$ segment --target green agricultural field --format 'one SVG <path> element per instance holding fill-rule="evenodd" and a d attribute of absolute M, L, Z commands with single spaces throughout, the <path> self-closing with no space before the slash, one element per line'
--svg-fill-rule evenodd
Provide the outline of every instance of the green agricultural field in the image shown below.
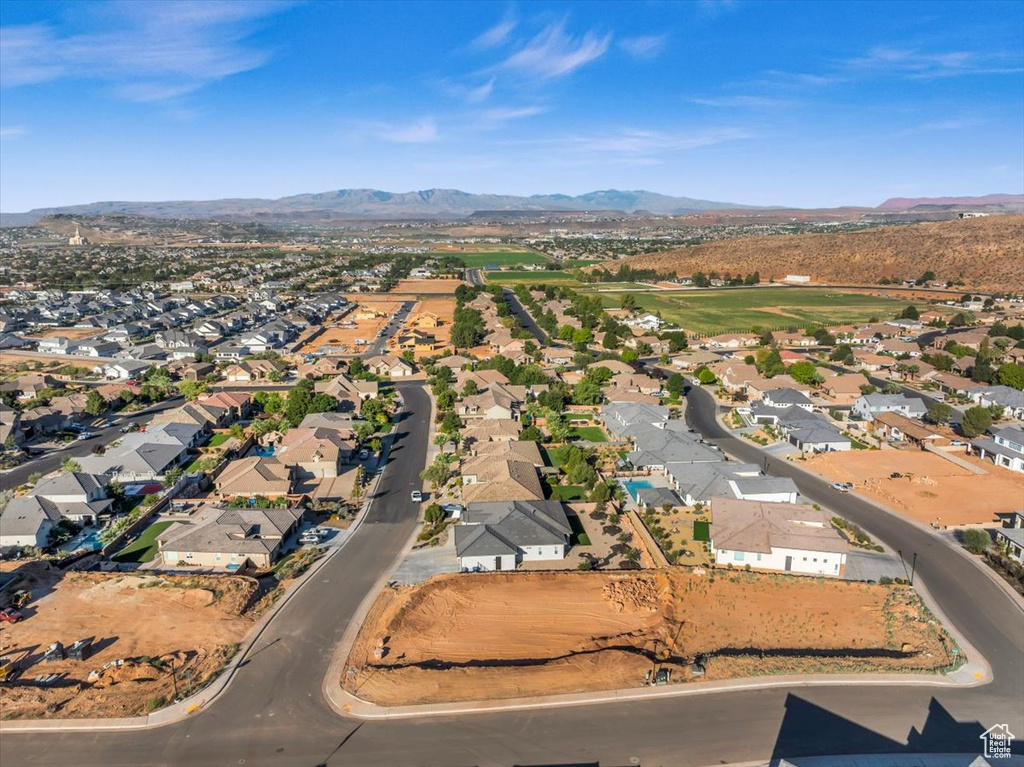
<path fill-rule="evenodd" d="M 559 263 L 563 268 L 570 269 L 578 268 L 603 263 L 603 261 L 599 259 L 564 259 Z"/>
<path fill-rule="evenodd" d="M 490 266 L 514 266 L 528 264 L 544 264 L 549 263 L 549 259 L 536 253 L 524 251 L 486 251 L 482 252 L 463 252 L 447 254 L 462 260 L 466 267 L 471 268 Z"/>
<path fill-rule="evenodd" d="M 539 284 L 554 283 L 571 287 L 580 285 L 570 273 L 562 271 L 525 271 L 511 270 L 505 271 L 484 272 L 487 281 L 502 284 Z"/>
<path fill-rule="evenodd" d="M 650 313 L 661 312 L 662 318 L 687 330 L 703 334 L 715 334 L 729 332 L 748 332 L 755 326 L 768 328 L 803 327 L 819 323 L 835 324 L 864 323 L 873 318 L 892 319 L 909 303 L 862 294 L 841 292 L 827 289 L 781 287 L 766 287 L 723 290 L 698 290 L 639 292 L 634 294 L 637 306 Z M 620 306 L 621 294 L 601 295 L 604 306 L 611 308 Z M 918 308 L 923 309 L 925 305 L 919 303 Z"/>

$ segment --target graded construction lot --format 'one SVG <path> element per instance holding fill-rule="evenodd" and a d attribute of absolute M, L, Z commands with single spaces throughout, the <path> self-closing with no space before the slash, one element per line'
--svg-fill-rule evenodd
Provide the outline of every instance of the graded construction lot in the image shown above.
<path fill-rule="evenodd" d="M 867 496 L 911 519 L 936 526 L 994 525 L 998 523 L 996 515 L 1022 508 L 1022 488 L 1020 475 L 959 452 L 952 454 L 985 470 L 987 474 L 975 474 L 935 454 L 915 449 L 888 450 L 860 450 L 819 454 L 806 462 L 806 468 L 836 481 L 852 482 L 857 492 Z M 903 476 L 892 477 L 895 472 Z"/>
<path fill-rule="evenodd" d="M 341 683 L 346 690 L 362 699 L 384 706 L 503 698 L 642 687 L 648 672 L 670 671 L 672 684 L 692 681 L 695 661 L 705 668 L 704 680 L 786 673 L 935 672 L 950 667 L 952 644 L 911 588 L 735 571 L 673 568 L 652 573 L 503 573 L 443 575 L 415 586 L 385 589 L 375 602 L 352 649 Z"/>
<path fill-rule="evenodd" d="M 401 299 L 388 297 L 367 299 L 356 296 L 348 296 L 349 299 L 358 303 L 357 308 L 341 319 L 333 319 L 325 324 L 323 332 L 315 335 L 299 350 L 303 354 L 322 354 L 346 356 L 354 356 L 365 350 L 366 346 L 372 343 L 393 314 L 397 311 L 401 303 Z"/>
<path fill-rule="evenodd" d="M 411 311 L 405 322 L 405 329 L 411 330 L 416 329 L 428 334 L 433 335 L 439 344 L 447 344 L 449 340 L 455 307 L 455 297 L 430 297 L 417 302 Z M 435 326 L 430 321 L 430 315 L 436 317 L 440 324 Z"/>
<path fill-rule="evenodd" d="M 419 280 L 405 279 L 399 281 L 391 293 L 396 294 L 425 295 L 453 295 L 456 289 L 465 282 L 455 279 L 425 279 Z"/>
<path fill-rule="evenodd" d="M 142 576 L 117 573 L 66 573 L 35 565 L 29 587 L 38 597 L 23 610 L 27 619 L 15 624 L 5 623 L 0 634 L 0 655 L 15 659 L 19 673 L 0 684 L 0 708 L 3 718 L 67 718 L 122 717 L 146 714 L 173 701 L 177 685 L 178 695 L 197 690 L 223 667 L 254 623 L 247 611 L 259 588 L 253 579 L 238 577 L 181 576 Z M 84 660 L 43 661 L 43 654 L 52 643 L 60 642 L 67 648 L 76 640 L 92 638 L 94 654 Z M 38 683 L 37 678 L 57 675 L 47 686 Z M 105 664 L 120 660 L 125 662 L 104 669 Z"/>
<path fill-rule="evenodd" d="M 874 318 L 882 320 L 894 318 L 910 302 L 893 300 L 870 295 L 826 289 L 783 287 L 757 287 L 707 291 L 700 290 L 658 291 L 635 294 L 636 305 L 646 312 L 660 312 L 664 319 L 688 330 L 704 334 L 714 334 L 726 332 L 749 332 L 753 326 L 773 328 L 793 326 L 802 327 L 817 323 L 839 324 L 862 323 Z M 605 307 L 619 307 L 621 295 L 602 296 Z M 597 290 L 600 286 L 595 284 L 588 289 Z"/>

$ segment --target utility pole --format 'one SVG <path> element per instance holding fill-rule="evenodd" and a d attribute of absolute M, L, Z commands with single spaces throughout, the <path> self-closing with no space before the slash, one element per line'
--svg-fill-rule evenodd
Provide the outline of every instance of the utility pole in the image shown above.
<path fill-rule="evenodd" d="M 916 569 L 916 565 L 917 553 L 915 552 L 913 556 L 910 579 L 910 585 L 913 586 Z"/>

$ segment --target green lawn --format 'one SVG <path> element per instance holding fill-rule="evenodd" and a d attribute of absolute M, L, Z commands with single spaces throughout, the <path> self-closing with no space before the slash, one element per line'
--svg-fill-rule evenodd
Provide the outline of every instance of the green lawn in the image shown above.
<path fill-rule="evenodd" d="M 216 447 L 221 445 L 228 441 L 232 436 L 228 433 L 219 433 L 214 435 L 208 444 L 209 447 Z"/>
<path fill-rule="evenodd" d="M 151 523 L 136 540 L 113 556 L 113 560 L 119 562 L 146 563 L 153 560 L 158 552 L 157 536 L 173 523 L 169 521 Z"/>
<path fill-rule="evenodd" d="M 564 501 L 583 500 L 585 496 L 585 489 L 581 486 L 552 486 L 550 498 L 552 500 Z"/>
<path fill-rule="evenodd" d="M 512 270 L 504 271 L 484 272 L 487 281 L 503 284 L 516 284 L 520 283 L 531 284 L 537 284 L 556 283 L 568 286 L 576 286 L 580 284 L 573 277 L 570 273 L 563 271 L 523 271 Z"/>
<path fill-rule="evenodd" d="M 576 427 L 571 430 L 571 436 L 589 442 L 606 442 L 607 438 L 601 428 L 594 426 L 587 426 L 585 427 Z"/>
<path fill-rule="evenodd" d="M 550 262 L 547 258 L 536 253 L 523 251 L 518 252 L 500 251 L 487 251 L 485 252 L 463 252 L 452 255 L 462 260 L 466 267 L 473 268 L 493 265 L 500 266 L 514 266 L 524 264 L 545 264 Z"/>
<path fill-rule="evenodd" d="M 694 521 L 693 526 L 693 540 L 698 541 L 706 542 L 710 541 L 709 523 L 706 521 Z"/>
<path fill-rule="evenodd" d="M 541 453 L 546 465 L 559 468 L 565 464 L 568 446 L 563 447 L 549 448 L 540 447 Z"/>
<path fill-rule="evenodd" d="M 755 326 L 772 328 L 803 327 L 815 323 L 863 323 L 874 317 L 884 320 L 894 317 L 909 303 L 862 294 L 847 293 L 821 288 L 766 287 L 723 290 L 650 291 L 634 293 L 637 306 L 648 312 L 661 312 L 663 318 L 687 330 L 708 334 L 731 332 L 748 332 Z M 617 308 L 622 297 L 618 294 L 600 296 L 603 303 L 607 308 Z M 596 286 L 590 285 L 583 290 L 594 291 Z"/>
<path fill-rule="evenodd" d="M 648 291 L 653 290 L 659 290 L 653 285 L 644 283 L 628 282 L 602 282 L 588 285 L 588 289 L 596 292 L 630 290 Z"/>
<path fill-rule="evenodd" d="M 570 541 L 570 546 L 591 546 L 591 541 L 586 533 L 580 520 L 575 514 L 567 515 L 572 530 L 572 534 Z"/>

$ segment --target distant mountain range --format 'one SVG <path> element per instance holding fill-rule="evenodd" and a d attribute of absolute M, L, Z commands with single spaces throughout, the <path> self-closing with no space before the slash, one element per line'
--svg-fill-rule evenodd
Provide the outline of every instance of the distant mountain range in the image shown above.
<path fill-rule="evenodd" d="M 927 198 L 890 198 L 876 208 L 880 211 L 906 211 L 924 207 L 989 207 L 996 206 L 1000 207 L 1017 208 L 1024 206 L 1024 195 L 998 194 L 976 197 L 949 197 Z"/>
<path fill-rule="evenodd" d="M 276 199 L 236 198 L 201 201 L 111 201 L 69 206 L 36 209 L 23 213 L 0 213 L 0 227 L 31 226 L 50 215 L 95 216 L 118 214 L 160 219 L 180 219 L 278 223 L 315 223 L 350 220 L 372 220 L 465 218 L 479 212 L 485 217 L 502 213 L 617 212 L 632 214 L 681 215 L 715 211 L 745 211 L 794 210 L 781 207 L 768 208 L 682 197 L 675 197 L 648 191 L 600 190 L 576 196 L 557 194 L 524 196 L 469 193 L 457 190 L 440 189 L 395 193 L 371 189 L 343 189 L 329 192 L 296 195 Z M 874 209 L 881 213 L 922 212 L 967 208 L 997 212 L 1024 211 L 1024 195 L 995 194 L 981 197 L 915 198 L 891 198 Z M 850 211 L 868 212 L 871 208 L 851 208 Z"/>
<path fill-rule="evenodd" d="M 57 214 L 89 216 L 112 214 L 124 214 L 167 219 L 206 219 L 285 222 L 290 221 L 314 222 L 335 220 L 467 217 L 478 211 L 615 211 L 675 215 L 711 210 L 749 208 L 739 204 L 669 196 L 647 191 L 602 190 L 576 196 L 558 194 L 525 196 L 477 194 L 447 189 L 433 189 L 414 192 L 394 193 L 370 189 L 344 189 L 322 193 L 297 195 L 276 199 L 224 199 L 205 201 L 132 202 L 126 201 L 99 202 L 81 205 L 36 209 L 23 213 L 0 213 L 0 226 L 26 226 L 34 224 L 45 216 Z"/>

